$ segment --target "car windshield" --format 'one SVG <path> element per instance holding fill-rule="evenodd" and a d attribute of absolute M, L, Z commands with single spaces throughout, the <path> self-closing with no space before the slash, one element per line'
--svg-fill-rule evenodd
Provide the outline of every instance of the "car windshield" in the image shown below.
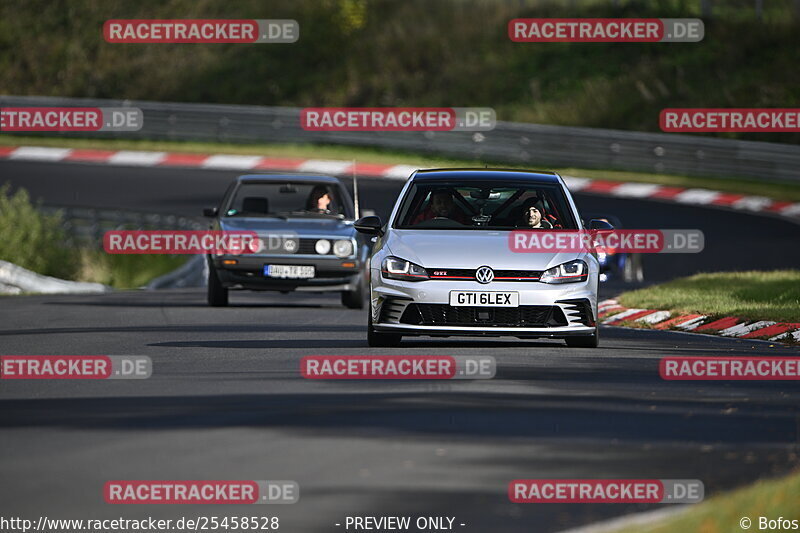
<path fill-rule="evenodd" d="M 346 212 L 336 186 L 329 183 L 299 182 L 269 182 L 243 183 L 236 189 L 223 214 L 227 217 L 243 216 L 252 217 L 336 217 L 343 218 Z"/>
<path fill-rule="evenodd" d="M 561 187 L 556 185 L 488 180 L 479 182 L 471 181 L 467 183 L 455 181 L 416 182 L 409 188 L 396 218 L 394 227 L 400 229 L 474 229 L 478 230 L 551 229 L 578 229 L 568 205 L 566 197 Z"/>

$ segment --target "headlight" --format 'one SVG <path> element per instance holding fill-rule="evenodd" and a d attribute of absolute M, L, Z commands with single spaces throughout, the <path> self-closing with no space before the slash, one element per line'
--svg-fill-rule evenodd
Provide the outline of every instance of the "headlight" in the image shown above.
<path fill-rule="evenodd" d="M 265 246 L 263 239 L 256 237 L 249 241 L 248 246 L 249 251 L 254 254 L 260 253 L 264 250 Z"/>
<path fill-rule="evenodd" d="M 540 278 L 540 282 L 552 284 L 558 284 L 587 281 L 588 276 L 588 266 L 583 260 L 574 260 L 549 269 L 544 272 Z"/>
<path fill-rule="evenodd" d="M 421 281 L 429 279 L 426 270 L 422 267 L 413 263 L 393 256 L 389 256 L 383 260 L 381 272 L 384 278 L 406 281 Z"/>
<path fill-rule="evenodd" d="M 324 255 L 328 254 L 331 248 L 331 242 L 325 239 L 321 239 L 315 242 L 315 250 L 317 254 Z"/>
<path fill-rule="evenodd" d="M 336 256 L 342 258 L 348 257 L 353 255 L 354 248 L 352 242 L 349 240 L 336 240 L 333 246 L 333 251 Z"/>

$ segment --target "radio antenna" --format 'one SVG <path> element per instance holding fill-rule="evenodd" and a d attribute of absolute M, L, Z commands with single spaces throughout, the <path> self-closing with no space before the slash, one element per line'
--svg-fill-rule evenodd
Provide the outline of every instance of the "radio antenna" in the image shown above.
<path fill-rule="evenodd" d="M 358 185 L 357 181 L 356 166 L 356 162 L 355 158 L 352 162 L 353 183 L 354 199 L 354 206 L 355 218 L 357 221 L 360 217 Z"/>

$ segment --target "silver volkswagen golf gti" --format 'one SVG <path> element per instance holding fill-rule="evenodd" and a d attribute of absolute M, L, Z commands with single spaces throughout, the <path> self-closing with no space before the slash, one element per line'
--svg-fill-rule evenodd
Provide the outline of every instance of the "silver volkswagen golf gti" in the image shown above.
<path fill-rule="evenodd" d="M 419 170 L 409 178 L 385 225 L 377 216 L 365 217 L 355 222 L 356 230 L 376 237 L 370 261 L 370 310 L 368 321 L 368 342 L 370 346 L 396 346 L 404 336 L 515 336 L 521 338 L 564 338 L 569 346 L 594 347 L 598 346 L 597 305 L 599 265 L 595 254 L 584 251 L 512 252 L 510 234 L 516 230 L 542 231 L 585 229 L 574 202 L 562 178 L 556 173 L 483 169 Z M 587 229 L 611 229 L 604 221 L 592 221 Z"/>

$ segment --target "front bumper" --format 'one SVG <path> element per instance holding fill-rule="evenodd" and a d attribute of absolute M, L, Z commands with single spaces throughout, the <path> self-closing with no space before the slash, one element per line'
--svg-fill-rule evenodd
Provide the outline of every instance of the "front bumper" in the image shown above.
<path fill-rule="evenodd" d="M 296 256 L 286 257 L 255 255 L 241 255 L 239 256 L 217 256 L 209 259 L 222 285 L 230 289 L 239 289 L 269 291 L 308 291 L 312 292 L 355 291 L 362 280 L 362 262 L 352 258 L 341 259 L 337 258 L 320 258 Z M 266 264 L 277 265 L 298 265 L 315 267 L 315 277 L 304 279 L 272 278 L 264 276 L 263 269 Z M 236 265 L 224 265 L 223 260 L 237 260 Z"/>
<path fill-rule="evenodd" d="M 372 270 L 371 307 L 373 327 L 376 331 L 394 332 L 406 335 L 452 335 L 542 337 L 559 338 L 590 335 L 595 332 L 597 316 L 597 272 L 592 272 L 586 282 L 557 285 L 534 282 L 496 282 L 485 284 L 469 281 L 430 280 L 419 282 L 407 282 L 384 279 L 378 270 Z M 453 307 L 449 305 L 449 295 L 452 290 L 465 291 L 486 291 L 519 292 L 519 308 L 493 307 Z"/>

